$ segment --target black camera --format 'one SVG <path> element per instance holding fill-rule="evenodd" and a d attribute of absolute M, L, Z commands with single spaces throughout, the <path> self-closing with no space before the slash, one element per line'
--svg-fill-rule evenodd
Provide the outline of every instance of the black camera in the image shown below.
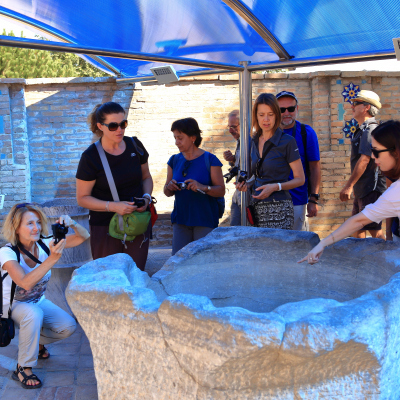
<path fill-rule="evenodd" d="M 133 200 L 136 206 L 139 208 L 143 207 L 145 204 L 145 200 L 142 198 L 138 198 L 134 197 Z"/>
<path fill-rule="evenodd" d="M 230 182 L 234 177 L 238 175 L 239 170 L 237 166 L 235 166 L 230 168 L 228 173 L 222 176 L 225 178 L 226 178 L 226 183 Z"/>
<path fill-rule="evenodd" d="M 178 188 L 182 190 L 187 188 L 187 183 L 183 182 L 178 182 L 175 184 L 179 187 Z"/>
<path fill-rule="evenodd" d="M 239 183 L 244 182 L 246 182 L 248 178 L 247 173 L 248 172 L 244 171 L 240 170 L 238 173 L 238 178 L 237 182 Z"/>
<path fill-rule="evenodd" d="M 54 242 L 56 244 L 63 239 L 65 239 L 66 235 L 68 232 L 68 227 L 65 226 L 65 223 L 61 224 L 59 223 L 55 223 L 57 224 L 52 224 L 51 227 L 53 232 Z"/>

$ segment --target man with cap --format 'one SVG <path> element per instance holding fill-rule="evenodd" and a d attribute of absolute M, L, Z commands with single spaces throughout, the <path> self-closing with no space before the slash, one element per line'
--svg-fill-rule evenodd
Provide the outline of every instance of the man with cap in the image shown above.
<path fill-rule="evenodd" d="M 223 154 L 224 159 L 229 162 L 231 167 L 236 166 L 240 169 L 240 114 L 239 110 L 234 110 L 229 113 L 228 118 L 228 127 L 229 131 L 237 143 L 234 155 L 230 150 L 226 150 Z M 241 226 L 241 206 L 240 208 L 241 201 L 240 192 L 236 188 L 232 198 L 231 209 L 231 215 L 230 226 Z"/>
<path fill-rule="evenodd" d="M 358 122 L 359 126 L 351 139 L 351 175 L 348 181 L 339 194 L 342 202 L 350 200 L 351 193 L 354 191 L 354 198 L 352 215 L 359 213 L 369 204 L 374 203 L 386 189 L 385 178 L 380 172 L 374 161 L 371 157 L 371 132 L 376 128 L 378 124 L 375 119 L 381 107 L 380 98 L 375 92 L 367 90 L 361 90 L 352 101 L 352 110 L 353 118 Z M 367 229 L 373 237 L 384 238 L 381 227 L 381 223 L 372 223 L 362 227 L 364 228 L 353 235 L 358 238 L 365 238 Z"/>
<path fill-rule="evenodd" d="M 294 230 L 308 230 L 308 221 L 307 217 L 313 217 L 317 216 L 318 210 L 319 191 L 321 175 L 319 147 L 317 135 L 314 130 L 310 126 L 302 124 L 296 120 L 298 113 L 298 101 L 294 93 L 287 91 L 282 91 L 276 95 L 282 115 L 281 128 L 284 132 L 292 136 L 296 139 L 306 178 L 304 185 L 290 191 L 294 207 Z M 293 179 L 292 171 L 288 179 Z"/>

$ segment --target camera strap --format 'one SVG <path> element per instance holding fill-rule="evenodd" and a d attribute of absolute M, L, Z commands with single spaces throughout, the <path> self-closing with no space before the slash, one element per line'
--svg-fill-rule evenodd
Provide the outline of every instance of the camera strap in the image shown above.
<path fill-rule="evenodd" d="M 28 257 L 37 264 L 41 264 L 41 261 L 39 260 L 33 255 L 25 249 L 21 243 L 18 243 L 17 251 L 19 249 Z M 48 256 L 50 255 L 50 251 L 48 247 L 43 243 L 41 239 L 37 242 L 39 244 L 41 248 L 45 251 Z"/>

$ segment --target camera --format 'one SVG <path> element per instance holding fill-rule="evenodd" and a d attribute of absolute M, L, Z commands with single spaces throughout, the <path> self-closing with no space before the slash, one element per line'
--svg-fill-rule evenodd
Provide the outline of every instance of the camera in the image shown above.
<path fill-rule="evenodd" d="M 61 224 L 59 223 L 55 223 L 57 224 L 52 224 L 51 227 L 53 232 L 53 236 L 55 240 L 54 243 L 57 244 L 60 240 L 65 239 L 66 235 L 68 232 L 68 227 L 65 226 L 65 223 Z"/>
<path fill-rule="evenodd" d="M 142 198 L 138 198 L 134 197 L 133 200 L 136 206 L 139 208 L 143 207 L 145 204 L 145 200 Z"/>
<path fill-rule="evenodd" d="M 248 172 L 244 171 L 240 170 L 238 174 L 238 178 L 237 182 L 239 183 L 244 182 L 246 182 L 248 178 L 247 173 Z"/>
<path fill-rule="evenodd" d="M 230 182 L 234 177 L 238 175 L 239 170 L 238 167 L 235 166 L 230 168 L 228 173 L 222 176 L 225 178 L 226 178 L 226 183 Z"/>
<path fill-rule="evenodd" d="M 184 182 L 178 182 L 175 184 L 179 187 L 178 188 L 182 190 L 187 188 L 187 184 Z"/>

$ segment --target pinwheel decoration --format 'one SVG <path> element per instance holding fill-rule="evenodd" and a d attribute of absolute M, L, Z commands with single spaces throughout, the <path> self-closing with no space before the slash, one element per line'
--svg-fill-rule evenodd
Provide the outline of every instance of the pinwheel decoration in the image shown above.
<path fill-rule="evenodd" d="M 344 91 L 342 92 L 343 98 L 344 96 L 344 101 L 351 103 L 351 100 L 355 98 L 360 90 L 360 89 L 359 85 L 355 85 L 351 82 L 348 86 L 344 86 Z"/>
<path fill-rule="evenodd" d="M 354 118 L 349 121 L 345 121 L 345 125 L 343 129 L 342 130 L 344 133 L 346 138 L 352 138 L 359 126 L 358 122 L 357 122 Z"/>

